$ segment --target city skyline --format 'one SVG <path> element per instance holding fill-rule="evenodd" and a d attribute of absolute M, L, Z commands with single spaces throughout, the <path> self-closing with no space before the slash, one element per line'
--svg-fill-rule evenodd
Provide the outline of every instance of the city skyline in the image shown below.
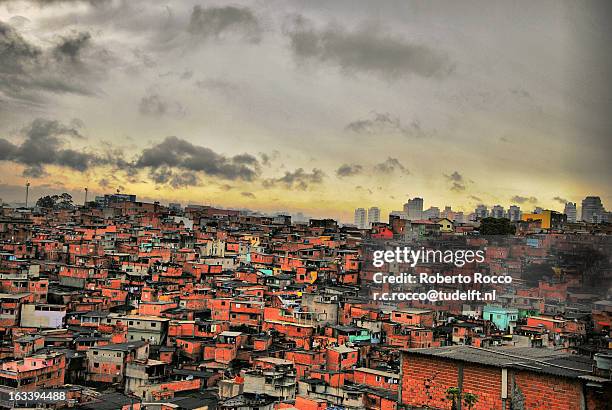
<path fill-rule="evenodd" d="M 275 215 L 295 215 L 299 221 L 306 221 L 310 218 L 332 218 L 346 225 L 353 225 L 366 229 L 379 222 L 386 223 L 388 216 L 403 214 L 403 218 L 414 220 L 437 218 L 448 218 L 453 221 L 457 215 L 459 222 L 469 222 L 474 220 L 469 218 L 482 218 L 490 216 L 496 218 L 506 218 L 512 221 L 519 221 L 521 214 L 532 213 L 540 213 L 547 209 L 568 215 L 568 222 L 582 221 L 587 222 L 598 222 L 602 216 L 608 221 L 610 212 L 598 196 L 589 195 L 581 200 L 582 207 L 576 202 L 568 202 L 562 205 L 563 209 L 559 207 L 552 209 L 537 206 L 530 208 L 523 208 L 519 205 L 515 204 L 505 207 L 498 204 L 478 204 L 474 209 L 463 210 L 446 204 L 442 210 L 437 206 L 430 203 L 428 208 L 424 208 L 425 200 L 421 197 L 410 198 L 403 205 L 403 211 L 391 209 L 386 211 L 375 205 L 364 207 L 355 208 L 348 219 L 337 218 L 332 215 L 306 215 L 301 211 L 293 212 L 285 209 L 277 209 L 270 211 L 246 207 L 221 205 L 211 202 L 198 203 L 194 202 L 180 203 L 150 198 L 138 198 L 139 201 L 150 203 L 157 203 L 171 207 L 206 206 L 245 211 L 255 214 L 274 216 Z M 78 197 L 72 197 L 73 205 L 78 206 L 88 202 L 97 202 L 110 195 L 118 195 L 133 198 L 129 200 L 135 201 L 137 195 L 118 191 L 105 193 L 88 198 L 89 188 L 84 188 L 82 192 L 84 201 L 80 201 Z M 46 195 L 31 197 L 31 185 L 28 181 L 24 187 L 23 193 L 27 202 L 14 201 L 11 205 L 35 207 L 38 199 Z M 416 209 L 418 214 L 411 213 L 410 206 L 416 202 L 417 206 L 412 211 Z M 589 205 L 586 217 L 583 211 L 585 202 Z M 0 205 L 9 203 L 0 199 Z M 593 214 L 597 215 L 598 220 L 593 220 Z M 59 191 L 54 195 L 60 195 Z"/>
<path fill-rule="evenodd" d="M 426 206 L 450 206 L 468 212 L 480 204 L 563 210 L 565 202 L 580 202 L 586 195 L 597 194 L 608 207 L 611 201 L 610 134 L 608 74 L 612 65 L 607 45 L 609 8 L 602 2 L 524 2 L 519 6 L 501 2 L 473 2 L 469 8 L 452 3 L 390 2 L 382 6 L 366 2 L 306 3 L 293 2 L 239 3 L 228 6 L 207 2 L 166 3 L 112 0 L 100 2 L 26 1 L 0 2 L 0 118 L 0 197 L 7 202 L 22 202 L 25 183 L 31 181 L 31 199 L 51 193 L 69 192 L 78 199 L 86 186 L 92 196 L 117 190 L 136 194 L 142 199 L 256 209 L 269 212 L 279 209 L 351 221 L 353 209 L 363 204 L 375 204 L 386 214 L 416 195 L 426 198 Z"/>

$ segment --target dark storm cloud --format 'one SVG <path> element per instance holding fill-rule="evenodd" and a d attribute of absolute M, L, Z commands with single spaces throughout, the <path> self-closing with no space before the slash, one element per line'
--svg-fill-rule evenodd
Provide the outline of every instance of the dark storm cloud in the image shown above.
<path fill-rule="evenodd" d="M 0 160 L 9 160 L 14 157 L 13 156 L 14 153 L 17 149 L 17 147 L 12 143 L 6 140 L 7 139 L 0 138 Z"/>
<path fill-rule="evenodd" d="M 388 113 L 379 113 L 373 112 L 371 118 L 356 120 L 346 125 L 345 130 L 355 133 L 367 135 L 394 134 L 399 134 L 408 137 L 421 137 L 426 136 L 421 126 L 420 121 L 414 120 L 405 126 L 398 117 L 395 117 Z"/>
<path fill-rule="evenodd" d="M 161 167 L 161 168 L 149 170 L 149 178 L 155 183 L 159 185 L 167 185 L 175 189 L 200 185 L 200 181 L 198 177 L 194 172 L 188 171 L 182 171 L 178 172 L 166 167 Z"/>
<path fill-rule="evenodd" d="M 374 166 L 374 171 L 383 174 L 391 174 L 398 171 L 404 174 L 410 174 L 409 170 L 396 158 L 389 157 L 385 161 Z"/>
<path fill-rule="evenodd" d="M 230 157 L 219 154 L 206 147 L 195 145 L 183 139 L 172 136 L 166 138 L 160 143 L 150 148 L 144 149 L 135 163 L 135 167 L 142 168 L 158 169 L 164 167 L 176 168 L 187 171 L 201 172 L 207 175 L 232 180 L 240 179 L 248 181 L 254 180 L 259 174 L 260 165 L 257 159 L 249 154 L 242 154 Z"/>
<path fill-rule="evenodd" d="M 280 184 L 289 189 L 295 188 L 301 190 L 305 190 L 313 185 L 321 184 L 325 175 L 322 170 L 314 168 L 311 173 L 306 172 L 303 168 L 299 168 L 292 172 L 285 172 L 284 176 L 277 178 L 264 180 L 263 185 L 266 189 Z"/>
<path fill-rule="evenodd" d="M 336 171 L 336 175 L 339 177 L 347 177 L 354 176 L 360 174 L 363 170 L 363 166 L 362 166 L 358 164 L 342 164 Z"/>
<path fill-rule="evenodd" d="M 87 32 L 82 32 L 70 37 L 64 37 L 60 43 L 56 45 L 54 51 L 56 56 L 60 57 L 68 57 L 74 60 L 78 59 L 82 50 L 88 46 L 91 40 L 91 34 Z"/>
<path fill-rule="evenodd" d="M 14 27 L 0 21 L 0 99 L 12 106 L 36 106 L 44 103 L 48 94 L 67 94 L 90 95 L 94 93 L 96 88 L 94 80 L 104 71 L 101 67 L 106 60 L 98 54 L 95 59 L 95 64 L 85 63 L 82 58 L 83 52 L 90 48 L 91 38 L 89 33 L 79 33 L 74 36 L 62 38 L 60 42 L 51 48 L 44 49 L 28 42 Z"/>
<path fill-rule="evenodd" d="M 15 144 L 0 137 L 0 160 L 14 162 L 25 166 L 24 176 L 39 177 L 44 175 L 44 165 L 55 165 L 69 168 L 78 171 L 85 171 L 93 165 L 100 165 L 106 161 L 95 154 L 79 151 L 66 147 L 69 139 L 83 139 L 78 129 L 72 126 L 65 125 L 57 121 L 42 119 L 38 118 L 22 129 L 20 133 L 23 138 L 21 143 Z"/>
<path fill-rule="evenodd" d="M 343 70 L 349 72 L 365 72 L 380 75 L 386 79 L 399 77 L 411 74 L 423 77 L 444 77 L 452 71 L 453 67 L 446 55 L 426 45 L 417 43 L 396 35 L 385 32 L 380 25 L 363 25 L 352 31 L 338 25 L 320 30 L 302 16 L 295 18 L 290 28 L 286 30 L 291 42 L 291 48 L 295 56 L 299 59 L 313 60 L 338 66 Z"/>
<path fill-rule="evenodd" d="M 482 199 L 480 197 L 473 195 L 471 195 L 468 197 L 474 201 L 482 203 Z"/>
<path fill-rule="evenodd" d="M 516 195 L 511 198 L 511 201 L 515 203 L 522 204 L 529 203 L 534 204 L 538 202 L 537 198 L 532 196 L 530 197 Z"/>
<path fill-rule="evenodd" d="M 98 7 L 103 6 L 111 2 L 113 0 L 29 0 L 29 3 L 37 5 L 41 7 L 64 3 L 68 4 L 73 3 L 80 3 L 89 4 Z M 0 4 L 13 2 L 15 0 L 0 0 Z"/>
<path fill-rule="evenodd" d="M 558 196 L 556 196 L 552 199 L 562 204 L 567 204 L 565 203 L 571 202 L 569 200 Z"/>
<path fill-rule="evenodd" d="M 256 198 L 255 194 L 254 194 L 251 192 L 242 192 L 241 195 L 245 197 L 254 199 Z"/>
<path fill-rule="evenodd" d="M 233 6 L 219 7 L 210 7 L 206 8 L 196 5 L 192 11 L 188 28 L 189 33 L 207 38 L 221 38 L 227 35 L 238 35 L 250 42 L 258 42 L 261 40 L 262 30 L 261 26 L 257 18 L 249 8 Z"/>

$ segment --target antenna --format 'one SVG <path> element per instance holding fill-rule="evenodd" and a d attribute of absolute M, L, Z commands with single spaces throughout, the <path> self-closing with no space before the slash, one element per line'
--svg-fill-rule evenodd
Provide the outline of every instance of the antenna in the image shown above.
<path fill-rule="evenodd" d="M 85 198 L 84 203 L 85 207 L 87 205 L 88 189 L 87 187 L 84 188 L 85 192 Z"/>

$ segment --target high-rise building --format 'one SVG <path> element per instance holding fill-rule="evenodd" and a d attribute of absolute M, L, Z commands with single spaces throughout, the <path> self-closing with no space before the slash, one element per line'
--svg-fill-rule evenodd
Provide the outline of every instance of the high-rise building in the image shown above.
<path fill-rule="evenodd" d="M 565 204 L 564 213 L 567 217 L 567 222 L 576 222 L 577 220 L 577 212 L 576 203 L 569 202 Z"/>
<path fill-rule="evenodd" d="M 369 228 L 370 226 L 371 228 L 372 224 L 380 222 L 380 209 L 377 207 L 370 207 L 368 211 L 367 218 Z"/>
<path fill-rule="evenodd" d="M 423 219 L 423 198 L 415 197 L 417 198 L 409 199 L 408 201 L 404 206 L 404 212 L 408 215 L 408 219 L 413 220 L 418 220 Z"/>
<path fill-rule="evenodd" d="M 515 205 L 511 205 L 508 210 L 508 220 L 509 218 L 512 222 L 521 220 L 521 211 L 520 207 Z"/>
<path fill-rule="evenodd" d="M 533 214 L 541 214 L 543 212 L 543 208 L 539 207 L 536 207 L 533 212 Z"/>
<path fill-rule="evenodd" d="M 366 229 L 367 227 L 367 213 L 365 209 L 363 208 L 356 208 L 354 214 L 354 224 L 360 229 Z"/>
<path fill-rule="evenodd" d="M 491 216 L 494 218 L 504 218 L 505 214 L 505 212 L 504 208 L 500 205 L 495 205 L 494 207 L 493 205 L 491 212 Z"/>
<path fill-rule="evenodd" d="M 438 207 L 430 207 L 430 208 L 424 211 L 423 214 L 423 219 L 439 218 L 440 216 L 440 211 Z"/>
<path fill-rule="evenodd" d="M 596 196 L 587 196 L 582 202 L 582 221 L 591 223 L 595 223 L 602 222 L 605 218 L 605 209 L 601 201 L 600 197 Z"/>
<path fill-rule="evenodd" d="M 481 204 L 480 206 L 479 204 L 475 210 L 475 215 L 477 219 L 481 219 L 485 218 L 489 216 L 489 212 L 487 206 Z"/>
<path fill-rule="evenodd" d="M 463 212 L 450 212 L 447 217 L 449 219 L 450 219 L 456 223 L 465 223 L 466 221 L 466 219 Z"/>

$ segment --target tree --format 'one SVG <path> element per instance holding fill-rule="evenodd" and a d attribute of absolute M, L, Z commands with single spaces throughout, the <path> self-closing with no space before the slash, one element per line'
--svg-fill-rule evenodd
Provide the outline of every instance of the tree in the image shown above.
<path fill-rule="evenodd" d="M 471 410 L 478 401 L 478 397 L 476 394 L 468 392 L 464 393 L 457 387 L 451 387 L 446 390 L 446 396 L 449 401 L 451 401 L 451 410 L 456 410 L 461 402 L 463 402 L 468 410 Z"/>
<path fill-rule="evenodd" d="M 74 208 L 73 200 L 71 195 L 67 193 L 62 193 L 61 195 L 45 196 L 38 199 L 36 203 L 37 207 L 49 209 L 70 209 Z"/>
<path fill-rule="evenodd" d="M 466 406 L 468 410 L 471 410 L 478 401 L 478 397 L 476 394 L 470 393 L 464 393 L 463 396 L 463 401 Z"/>
<path fill-rule="evenodd" d="M 516 232 L 516 227 L 511 223 L 509 219 L 505 218 L 496 218 L 489 217 L 483 218 L 480 222 L 480 226 L 479 231 L 481 235 L 512 235 Z"/>
<path fill-rule="evenodd" d="M 451 387 L 446 390 L 446 396 L 449 401 L 451 401 L 451 410 L 456 410 L 458 406 L 457 404 L 460 400 L 461 394 L 461 392 L 458 387 Z"/>
<path fill-rule="evenodd" d="M 54 199 L 50 196 L 46 196 L 39 198 L 36 203 L 36 206 L 40 208 L 46 208 L 51 209 L 55 207 L 55 203 Z"/>
<path fill-rule="evenodd" d="M 67 193 L 62 193 L 61 195 L 57 196 L 56 203 L 56 207 L 59 209 L 70 209 L 74 208 L 73 200 L 71 195 Z"/>

